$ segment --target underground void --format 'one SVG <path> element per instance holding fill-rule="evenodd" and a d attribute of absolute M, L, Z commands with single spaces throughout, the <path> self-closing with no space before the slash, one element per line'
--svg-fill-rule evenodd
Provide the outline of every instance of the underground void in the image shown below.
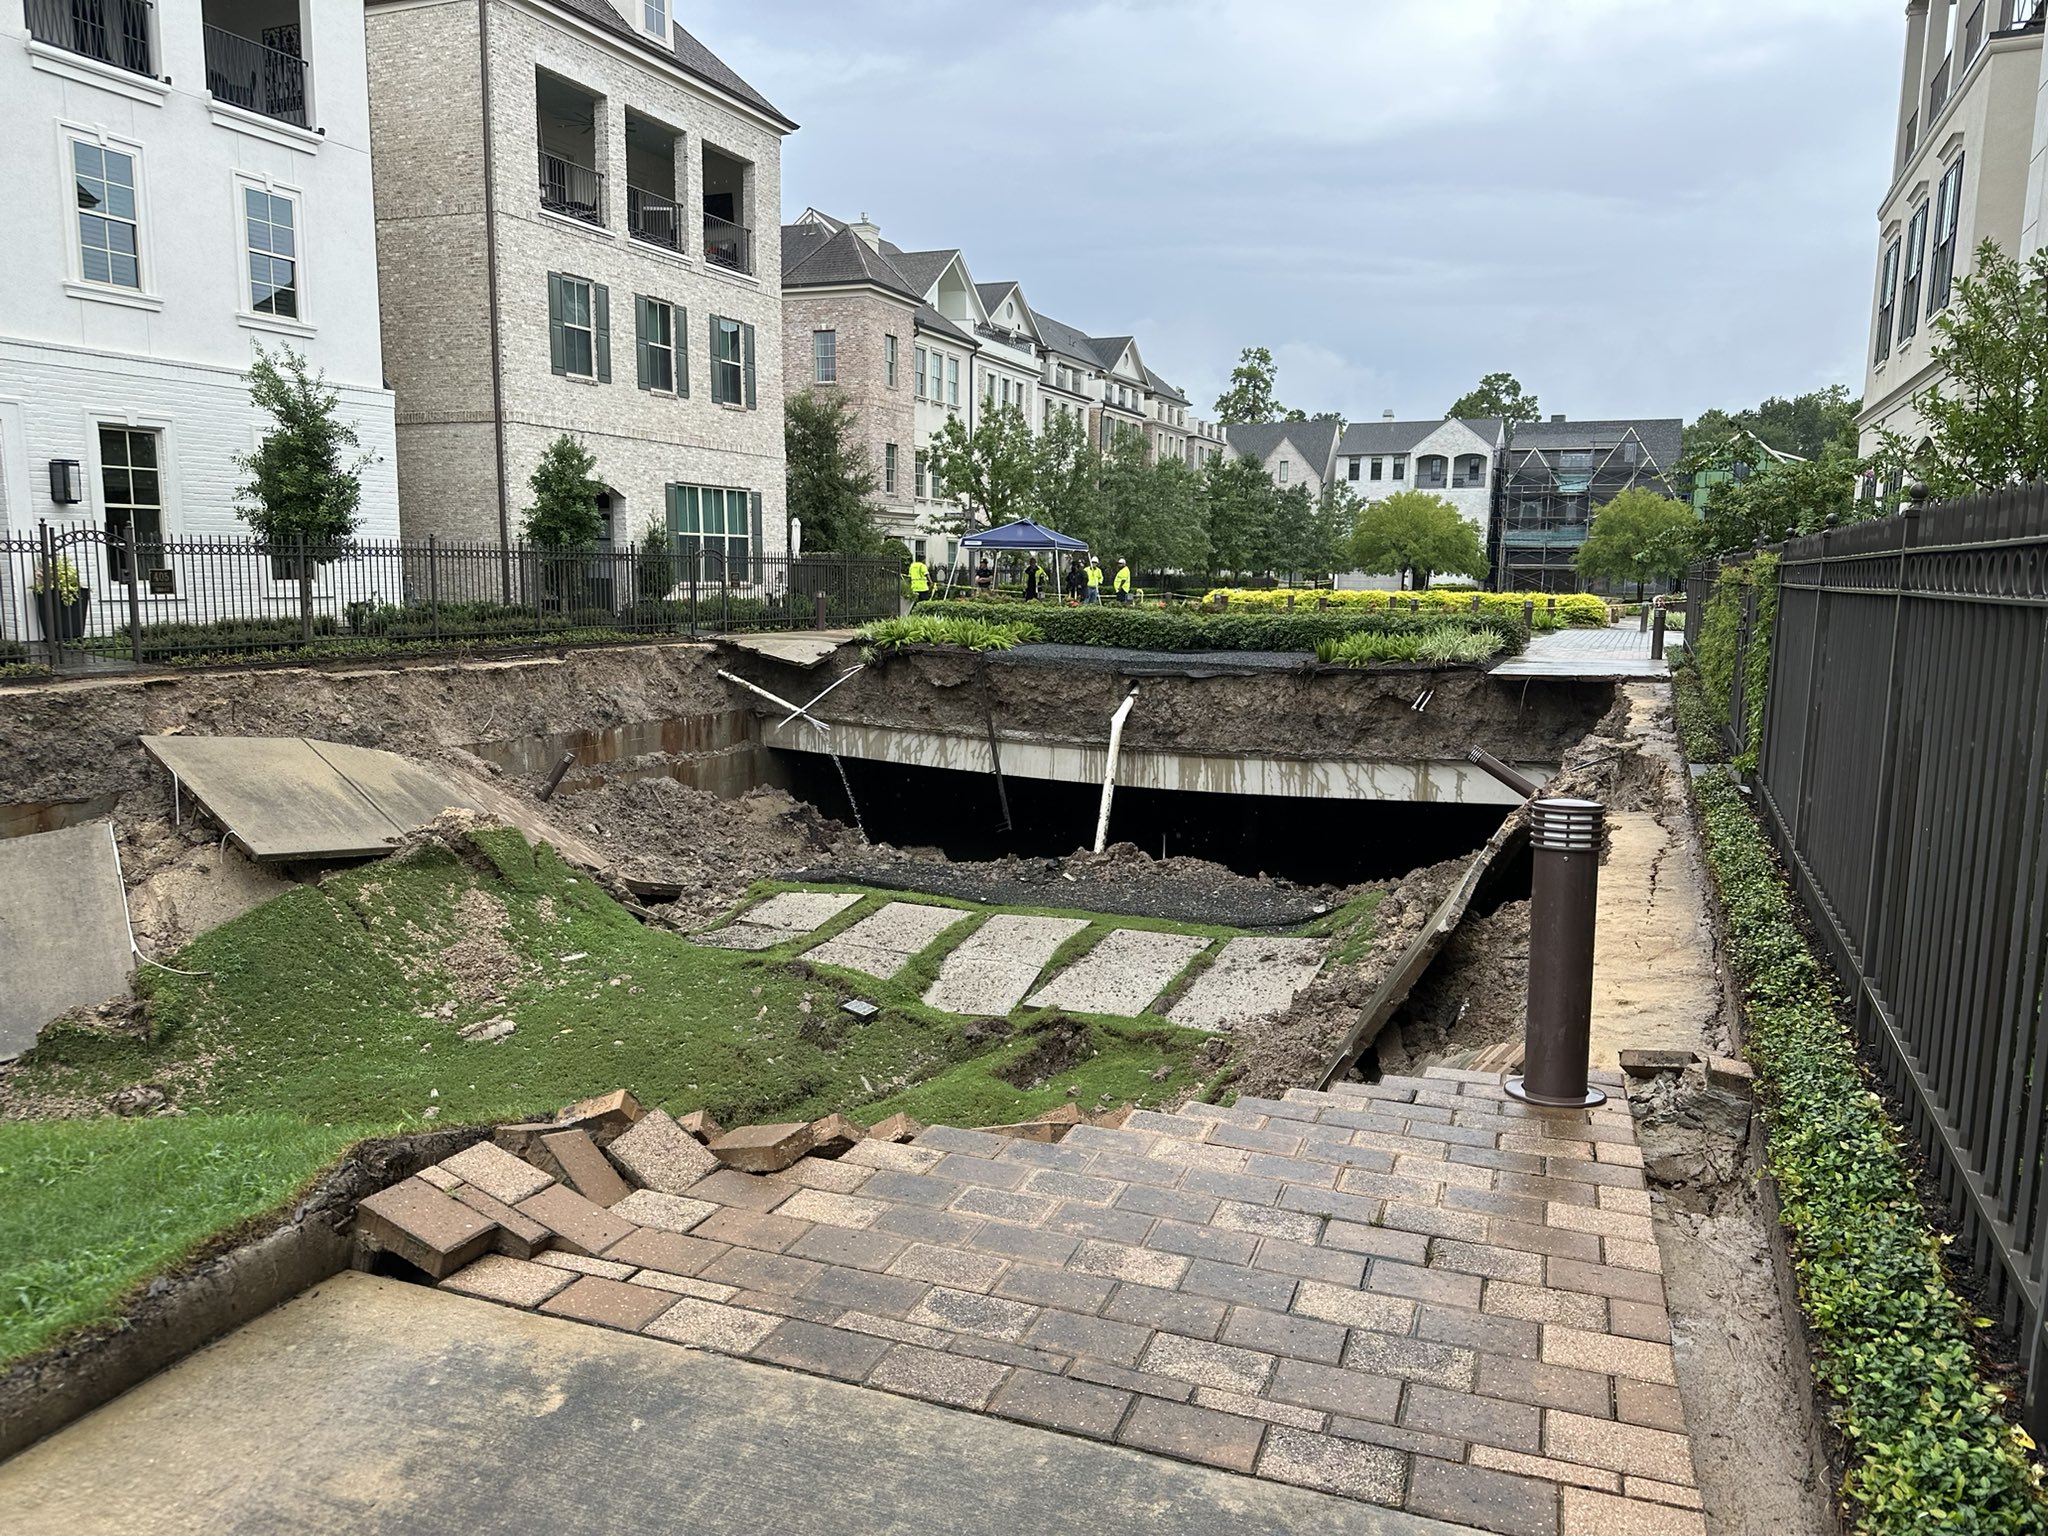
<path fill-rule="evenodd" d="M 1220 794 L 1118 786 L 1108 840 L 1132 843 L 1154 856 L 1203 858 L 1245 875 L 1266 874 L 1307 884 L 1349 884 L 1404 875 L 1413 869 L 1478 851 L 1512 810 L 1502 804 L 1309 798 L 1270 794 Z M 830 758 L 814 752 L 772 752 L 777 781 L 830 817 L 850 822 L 849 785 L 870 839 L 900 847 L 932 847 L 956 861 L 982 861 L 1010 856 L 1061 858 L 1092 843 L 1102 786 L 1005 776 L 1009 825 L 993 774 L 842 758 L 845 783 Z"/>

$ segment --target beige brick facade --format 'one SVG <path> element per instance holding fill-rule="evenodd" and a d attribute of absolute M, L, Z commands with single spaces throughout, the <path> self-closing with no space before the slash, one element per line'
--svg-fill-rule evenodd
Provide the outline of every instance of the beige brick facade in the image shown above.
<path fill-rule="evenodd" d="M 881 526 L 892 535 L 910 533 L 914 520 L 913 457 L 917 444 L 913 372 L 914 304 L 871 289 L 817 290 L 796 289 L 784 294 L 783 356 L 786 387 L 793 393 L 808 388 L 842 394 L 854 409 L 858 438 L 875 473 Z M 822 330 L 833 332 L 837 382 L 819 383 L 815 378 L 815 334 Z M 893 490 L 884 479 L 889 446 L 894 445 L 896 468 Z M 888 348 L 892 336 L 896 347 L 895 383 L 889 383 Z"/>

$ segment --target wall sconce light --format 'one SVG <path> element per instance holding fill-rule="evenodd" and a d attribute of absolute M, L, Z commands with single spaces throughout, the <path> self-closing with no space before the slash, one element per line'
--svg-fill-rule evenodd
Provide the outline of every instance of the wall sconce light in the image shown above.
<path fill-rule="evenodd" d="M 59 505 L 71 505 L 80 503 L 83 499 L 82 475 L 80 462 L 76 460 L 60 459 L 49 461 L 50 494 L 53 501 Z"/>

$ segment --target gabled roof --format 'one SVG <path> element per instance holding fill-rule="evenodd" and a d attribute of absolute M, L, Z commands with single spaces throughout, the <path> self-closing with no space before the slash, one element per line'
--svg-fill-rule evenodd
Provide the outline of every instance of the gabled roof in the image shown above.
<path fill-rule="evenodd" d="M 1072 360 L 1084 363 L 1090 368 L 1101 369 L 1104 365 L 1095 351 L 1092 341 L 1083 332 L 1038 312 L 1036 318 L 1040 339 L 1048 349 Z"/>
<path fill-rule="evenodd" d="M 888 260 L 847 227 L 834 231 L 818 223 L 800 223 L 781 227 L 783 290 L 869 284 L 914 304 L 922 298 Z"/>
<path fill-rule="evenodd" d="M 1659 469 L 1669 469 L 1681 455 L 1683 422 L 1675 418 L 1523 422 L 1514 429 L 1513 448 L 1516 453 L 1611 447 L 1633 434 Z"/>
<path fill-rule="evenodd" d="M 1301 456 L 1321 474 L 1327 471 L 1336 448 L 1339 424 L 1334 420 L 1284 421 L 1261 424 L 1234 424 L 1225 427 L 1225 441 L 1234 452 L 1254 458 L 1262 464 L 1285 442 L 1292 445 Z"/>
<path fill-rule="evenodd" d="M 911 252 L 891 248 L 888 252 L 891 262 L 919 293 L 928 297 L 948 266 L 961 257 L 958 249 Z"/>
<path fill-rule="evenodd" d="M 976 283 L 975 287 L 985 308 L 992 312 L 1019 286 L 1015 281 L 1000 281 L 987 283 Z"/>
<path fill-rule="evenodd" d="M 1148 366 L 1144 371 L 1148 389 L 1152 393 L 1177 402 L 1184 405 L 1188 403 L 1185 395 L 1176 387 L 1167 382 Z"/>
<path fill-rule="evenodd" d="M 1384 455 L 1410 452 L 1453 420 L 1471 430 L 1490 450 L 1499 444 L 1499 420 L 1486 418 L 1472 419 L 1440 418 L 1416 421 L 1394 421 L 1380 420 L 1352 423 L 1346 427 L 1336 448 L 1338 454 L 1346 456 Z"/>
<path fill-rule="evenodd" d="M 799 125 L 770 103 L 685 29 L 672 23 L 671 46 L 665 49 L 659 41 L 632 26 L 607 0 L 546 0 L 547 4 L 634 45 L 641 51 L 672 65 L 768 116 L 792 131 Z"/>
<path fill-rule="evenodd" d="M 1089 338 L 1090 344 L 1106 371 L 1113 371 L 1128 353 L 1141 379 L 1145 374 L 1144 364 L 1135 347 L 1135 339 L 1130 336 Z"/>
<path fill-rule="evenodd" d="M 943 315 L 929 304 L 920 302 L 915 314 L 915 325 L 918 330 L 940 335 L 971 348 L 979 347 L 979 343 L 963 329 Z"/>

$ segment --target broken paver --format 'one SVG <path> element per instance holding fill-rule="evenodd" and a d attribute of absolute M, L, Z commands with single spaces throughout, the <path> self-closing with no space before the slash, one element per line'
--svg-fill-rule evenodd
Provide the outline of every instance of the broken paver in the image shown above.
<path fill-rule="evenodd" d="M 1060 945 L 1087 926 L 1086 920 L 999 914 L 992 917 L 945 957 L 938 978 L 922 998 L 927 1006 L 953 1013 L 1006 1015 L 1020 1003 Z"/>
<path fill-rule="evenodd" d="M 443 1289 L 519 1307 L 536 1307 L 576 1281 L 575 1274 L 555 1268 L 495 1254 L 488 1254 L 440 1282 Z"/>
<path fill-rule="evenodd" d="M 692 936 L 692 942 L 717 947 L 745 950 L 763 950 L 810 932 L 862 899 L 858 894 L 817 892 L 780 892 L 749 909 L 736 920 L 721 928 Z"/>
<path fill-rule="evenodd" d="M 565 1108 L 556 1118 L 557 1129 L 583 1129 L 601 1149 L 637 1122 L 644 1113 L 635 1096 L 629 1090 L 619 1089 L 609 1093 L 582 1100 Z"/>
<path fill-rule="evenodd" d="M 392 1253 L 439 1281 L 487 1253 L 496 1231 L 495 1224 L 423 1180 L 414 1176 L 366 1198 L 359 1205 L 356 1218 L 357 1237 L 372 1248 Z"/>
<path fill-rule="evenodd" d="M 1199 936 L 1128 929 L 1113 930 L 1086 955 L 1051 980 L 1028 1000 L 1031 1007 L 1057 1007 L 1081 1012 L 1131 1017 L 1142 1013 L 1193 958 L 1208 947 L 1210 940 Z"/>
<path fill-rule="evenodd" d="M 567 1183 L 580 1194 L 597 1205 L 609 1207 L 625 1197 L 629 1188 L 586 1132 L 578 1129 L 552 1133 L 542 1138 L 544 1145 L 562 1169 Z"/>
<path fill-rule="evenodd" d="M 610 1208 L 614 1216 L 638 1226 L 676 1233 L 686 1233 L 720 1208 L 708 1201 L 665 1193 L 654 1189 L 640 1189 L 631 1192 Z"/>
<path fill-rule="evenodd" d="M 1246 936 L 1231 940 L 1220 952 L 1214 964 L 1200 974 L 1168 1012 L 1169 1019 L 1188 1027 L 1209 1030 L 1227 1030 L 1250 1019 L 1284 1011 L 1295 996 L 1314 980 L 1321 967 L 1325 944 L 1317 939 Z"/>
<path fill-rule="evenodd" d="M 811 1127 L 812 1138 L 808 1156 L 826 1159 L 838 1158 L 860 1141 L 865 1139 L 865 1133 L 859 1125 L 842 1114 L 833 1113 L 814 1121 Z"/>
<path fill-rule="evenodd" d="M 499 1228 L 492 1245 L 496 1253 L 520 1260 L 528 1259 L 548 1242 L 551 1235 L 547 1229 L 503 1202 L 470 1185 L 458 1185 L 450 1193 L 463 1204 Z"/>
<path fill-rule="evenodd" d="M 607 1150 L 611 1159 L 643 1188 L 678 1197 L 719 1167 L 718 1159 L 663 1110 L 657 1109 L 647 1113 L 615 1139 Z"/>
<path fill-rule="evenodd" d="M 893 978 L 914 957 L 943 933 L 972 915 L 967 910 L 909 902 L 891 902 L 805 954 L 803 959 L 861 972 L 882 979 Z"/>
<path fill-rule="evenodd" d="M 444 1160 L 438 1166 L 461 1181 L 508 1205 L 515 1205 L 548 1187 L 554 1180 L 550 1175 L 491 1142 L 480 1142 Z"/>
<path fill-rule="evenodd" d="M 633 1231 L 632 1225 L 563 1185 L 553 1184 L 517 1206 L 522 1214 L 540 1223 L 554 1233 L 558 1242 L 572 1252 L 595 1257 Z"/>
<path fill-rule="evenodd" d="M 805 1122 L 742 1126 L 726 1132 L 711 1143 L 708 1149 L 721 1163 L 740 1172 L 760 1174 L 781 1171 L 806 1155 L 812 1144 L 812 1126 Z"/>
<path fill-rule="evenodd" d="M 898 1143 L 911 1141 L 926 1129 L 925 1125 L 905 1113 L 898 1112 L 875 1124 L 868 1132 L 869 1139 L 887 1143 Z"/>

